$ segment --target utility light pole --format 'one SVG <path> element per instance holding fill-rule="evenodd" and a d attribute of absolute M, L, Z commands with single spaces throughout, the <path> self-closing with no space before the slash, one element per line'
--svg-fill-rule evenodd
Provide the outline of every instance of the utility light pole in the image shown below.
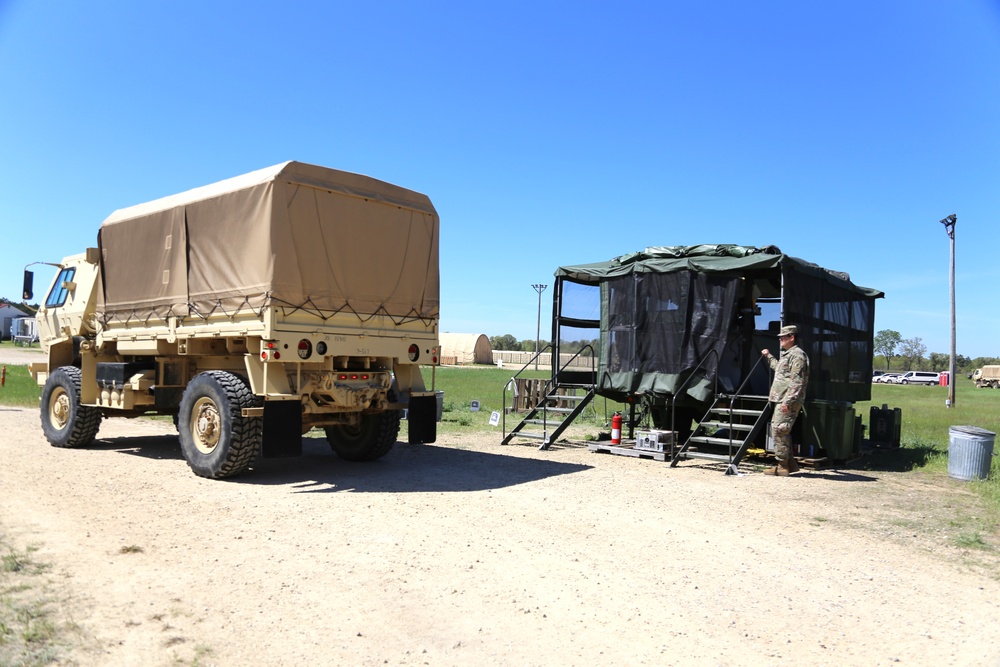
<path fill-rule="evenodd" d="M 950 240 L 950 297 L 951 319 L 951 349 L 950 349 L 948 406 L 955 407 L 956 357 L 956 311 L 955 288 L 955 229 L 957 217 L 954 213 L 939 221 L 944 225 Z"/>
<path fill-rule="evenodd" d="M 535 361 L 535 370 L 538 370 L 538 355 L 539 351 L 540 329 L 541 296 L 542 292 L 547 288 L 547 285 L 541 284 L 533 284 L 532 286 L 538 294 L 538 313 L 536 329 Z"/>

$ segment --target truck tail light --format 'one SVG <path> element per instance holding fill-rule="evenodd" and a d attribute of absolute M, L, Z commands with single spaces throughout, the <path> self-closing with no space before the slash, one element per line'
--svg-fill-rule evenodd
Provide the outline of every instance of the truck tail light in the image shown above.
<path fill-rule="evenodd" d="M 420 352 L 419 347 L 415 344 L 410 344 L 408 351 L 408 357 L 411 362 L 414 362 L 418 360 Z"/>
<path fill-rule="evenodd" d="M 299 341 L 297 348 L 298 348 L 298 356 L 303 360 L 307 359 L 311 356 L 312 352 L 312 346 L 311 342 L 307 339 L 303 339 Z"/>

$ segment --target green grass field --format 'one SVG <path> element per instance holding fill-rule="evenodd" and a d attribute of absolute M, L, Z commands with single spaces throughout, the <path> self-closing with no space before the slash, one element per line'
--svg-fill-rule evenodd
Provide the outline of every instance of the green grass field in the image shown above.
<path fill-rule="evenodd" d="M 0 405 L 27 407 L 37 407 L 39 402 L 40 390 L 24 365 L 6 365 L 6 376 L 0 389 Z"/>
<path fill-rule="evenodd" d="M 901 448 L 897 451 L 877 450 L 875 455 L 857 465 L 863 468 L 900 471 L 919 470 L 929 474 L 946 476 L 948 463 L 949 429 L 953 426 L 974 426 L 1000 434 L 1000 390 L 976 388 L 970 380 L 960 376 L 955 386 L 955 406 L 946 407 L 948 387 L 910 386 L 874 384 L 872 390 L 872 401 L 855 404 L 856 413 L 862 415 L 863 424 L 869 425 L 870 407 L 901 408 Z M 990 524 L 995 526 L 1000 516 L 1000 443 L 994 442 L 994 451 L 989 480 L 968 482 L 970 489 L 981 495 L 986 501 L 991 515 Z"/>

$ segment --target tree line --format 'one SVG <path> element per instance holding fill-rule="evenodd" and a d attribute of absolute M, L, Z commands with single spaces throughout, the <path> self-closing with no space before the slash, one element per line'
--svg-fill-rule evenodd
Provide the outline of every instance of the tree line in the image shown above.
<path fill-rule="evenodd" d="M 884 370 L 893 370 L 893 360 L 898 361 L 895 370 L 901 371 L 920 370 L 938 372 L 949 370 L 950 360 L 950 353 L 928 352 L 920 337 L 903 339 L 899 332 L 887 329 L 877 332 L 874 337 L 875 367 L 880 368 L 879 361 L 884 362 Z M 1000 357 L 979 357 L 972 359 L 963 355 L 956 354 L 956 374 L 967 374 L 984 365 L 1000 364 Z"/>
<path fill-rule="evenodd" d="M 490 336 L 489 341 L 493 350 L 499 350 L 534 352 L 536 348 L 536 339 L 528 339 L 518 341 L 511 333 L 498 336 Z M 561 353 L 574 353 L 580 351 L 584 346 L 589 345 L 594 349 L 595 353 L 598 349 L 599 339 L 592 340 L 568 341 L 561 341 L 560 346 Z M 550 345 L 550 341 L 542 339 L 537 342 L 538 350 L 543 350 Z"/>

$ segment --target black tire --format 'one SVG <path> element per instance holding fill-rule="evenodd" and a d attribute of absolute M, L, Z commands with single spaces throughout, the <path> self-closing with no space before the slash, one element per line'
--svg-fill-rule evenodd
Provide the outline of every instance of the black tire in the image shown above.
<path fill-rule="evenodd" d="M 223 371 L 207 371 L 196 376 L 185 389 L 180 404 L 178 429 L 182 452 L 191 469 L 199 476 L 215 479 L 231 477 L 243 472 L 254 462 L 262 442 L 262 419 L 258 417 L 244 417 L 241 409 L 259 406 L 260 402 L 254 395 L 245 379 L 235 374 Z"/>
<path fill-rule="evenodd" d="M 58 368 L 49 375 L 42 392 L 40 402 L 40 416 L 43 433 L 50 444 L 56 447 L 71 448 L 87 446 L 93 442 L 99 429 L 102 418 L 102 414 L 99 408 L 84 406 L 80 404 L 82 372 L 79 368 L 67 366 Z"/>
<path fill-rule="evenodd" d="M 380 413 L 362 415 L 359 426 L 331 426 L 325 428 L 327 439 L 332 449 L 340 458 L 350 461 L 371 461 L 380 458 L 389 452 L 396 442 L 400 427 L 401 411 L 392 410 Z"/>
<path fill-rule="evenodd" d="M 900 384 L 905 385 L 909 384 L 908 383 L 908 381 L 904 379 L 900 381 Z"/>

